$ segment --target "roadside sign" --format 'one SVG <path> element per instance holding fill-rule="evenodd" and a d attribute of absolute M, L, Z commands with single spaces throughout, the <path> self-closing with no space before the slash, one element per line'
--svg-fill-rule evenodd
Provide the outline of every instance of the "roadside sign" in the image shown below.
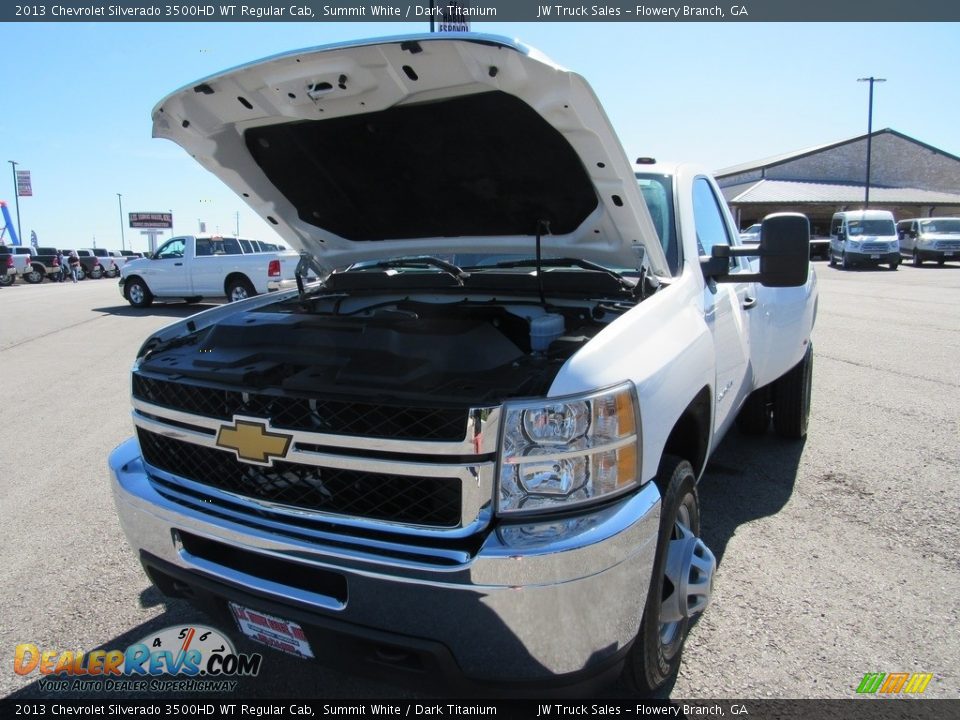
<path fill-rule="evenodd" d="M 173 227 L 172 213 L 154 212 L 129 212 L 129 227 L 134 228 L 146 228 L 169 229 Z"/>
<path fill-rule="evenodd" d="M 17 196 L 22 197 L 27 197 L 32 196 L 31 176 L 30 171 L 22 170 L 16 170 Z"/>

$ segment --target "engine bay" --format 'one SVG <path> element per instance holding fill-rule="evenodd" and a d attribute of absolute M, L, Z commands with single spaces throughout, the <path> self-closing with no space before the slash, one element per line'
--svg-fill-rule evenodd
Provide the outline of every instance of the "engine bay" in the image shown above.
<path fill-rule="evenodd" d="M 244 390 L 309 397 L 334 397 L 474 406 L 495 405 L 510 397 L 545 395 L 564 362 L 633 303 L 620 300 L 569 300 L 547 304 L 528 298 L 502 299 L 472 295 L 455 297 L 439 294 L 360 295 L 327 291 L 310 297 L 308 303 L 296 297 L 235 315 L 178 340 L 153 347 L 142 360 L 138 371 Z"/>

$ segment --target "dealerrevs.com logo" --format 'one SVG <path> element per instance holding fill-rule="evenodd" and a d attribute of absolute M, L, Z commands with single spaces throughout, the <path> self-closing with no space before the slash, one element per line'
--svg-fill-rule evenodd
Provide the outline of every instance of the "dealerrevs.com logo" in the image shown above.
<path fill-rule="evenodd" d="M 909 694 L 922 694 L 933 677 L 932 673 L 866 673 L 855 691 L 862 694 L 883 694 L 888 695 L 904 693 Z"/>
<path fill-rule="evenodd" d="M 123 650 L 96 650 L 89 652 L 40 648 L 31 642 L 17 645 L 14 656 L 14 671 L 20 675 L 38 674 L 40 689 L 47 691 L 169 691 L 174 692 L 197 691 L 233 691 L 237 684 L 236 677 L 255 677 L 260 671 L 263 656 L 258 653 L 237 653 L 231 640 L 214 628 L 198 625 L 169 627 L 147 636 Z"/>

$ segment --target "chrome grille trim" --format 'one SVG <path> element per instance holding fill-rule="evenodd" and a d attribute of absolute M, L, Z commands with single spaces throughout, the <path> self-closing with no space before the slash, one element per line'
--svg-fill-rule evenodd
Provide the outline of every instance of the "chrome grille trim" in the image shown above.
<path fill-rule="evenodd" d="M 363 445 L 363 439 L 297 430 L 276 430 L 294 438 L 283 462 L 336 470 L 378 473 L 415 478 L 456 478 L 461 484 L 460 522 L 454 527 L 442 527 L 353 516 L 288 505 L 226 491 L 176 475 L 150 465 L 150 473 L 207 496 L 213 501 L 224 500 L 250 509 L 251 517 L 263 511 L 283 515 L 312 518 L 318 521 L 364 529 L 424 536 L 465 537 L 487 526 L 491 520 L 496 468 L 495 450 L 499 433 L 500 408 L 471 409 L 475 438 L 459 443 L 428 441 L 375 440 Z M 176 440 L 233 455 L 216 444 L 218 430 L 230 422 L 184 412 L 134 399 L 133 422 L 137 428 Z M 363 457 L 351 454 L 352 449 L 398 454 L 397 458 Z M 342 449 L 343 453 L 302 449 L 303 445 Z M 421 457 L 417 460 L 403 459 L 403 455 Z M 266 418 L 248 418 L 262 421 Z"/>
<path fill-rule="evenodd" d="M 499 431 L 500 407 L 472 408 L 469 413 L 471 427 L 465 429 L 465 438 L 459 441 L 398 440 L 323 433 L 277 427 L 276 429 L 293 437 L 293 444 L 327 446 L 351 450 L 372 451 L 405 455 L 463 456 L 484 455 L 495 452 Z M 200 433 L 205 430 L 213 439 L 225 420 L 194 414 L 132 398 L 134 423 L 147 422 L 162 423 L 165 428 L 174 428 L 176 423 L 193 427 Z M 236 417 L 247 417 L 261 420 L 265 419 L 241 414 Z"/>

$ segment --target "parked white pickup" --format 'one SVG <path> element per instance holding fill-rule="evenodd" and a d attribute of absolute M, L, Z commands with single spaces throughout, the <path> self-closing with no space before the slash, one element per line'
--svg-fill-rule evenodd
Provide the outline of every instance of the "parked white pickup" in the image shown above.
<path fill-rule="evenodd" d="M 226 297 L 233 301 L 268 292 L 296 286 L 295 275 L 300 255 L 291 251 L 242 254 L 237 238 L 206 235 L 188 235 L 171 238 L 151 256 L 130 261 L 121 267 L 120 289 L 123 296 L 135 307 L 147 307 L 156 299 L 183 299 L 196 302 L 205 297 Z"/>

